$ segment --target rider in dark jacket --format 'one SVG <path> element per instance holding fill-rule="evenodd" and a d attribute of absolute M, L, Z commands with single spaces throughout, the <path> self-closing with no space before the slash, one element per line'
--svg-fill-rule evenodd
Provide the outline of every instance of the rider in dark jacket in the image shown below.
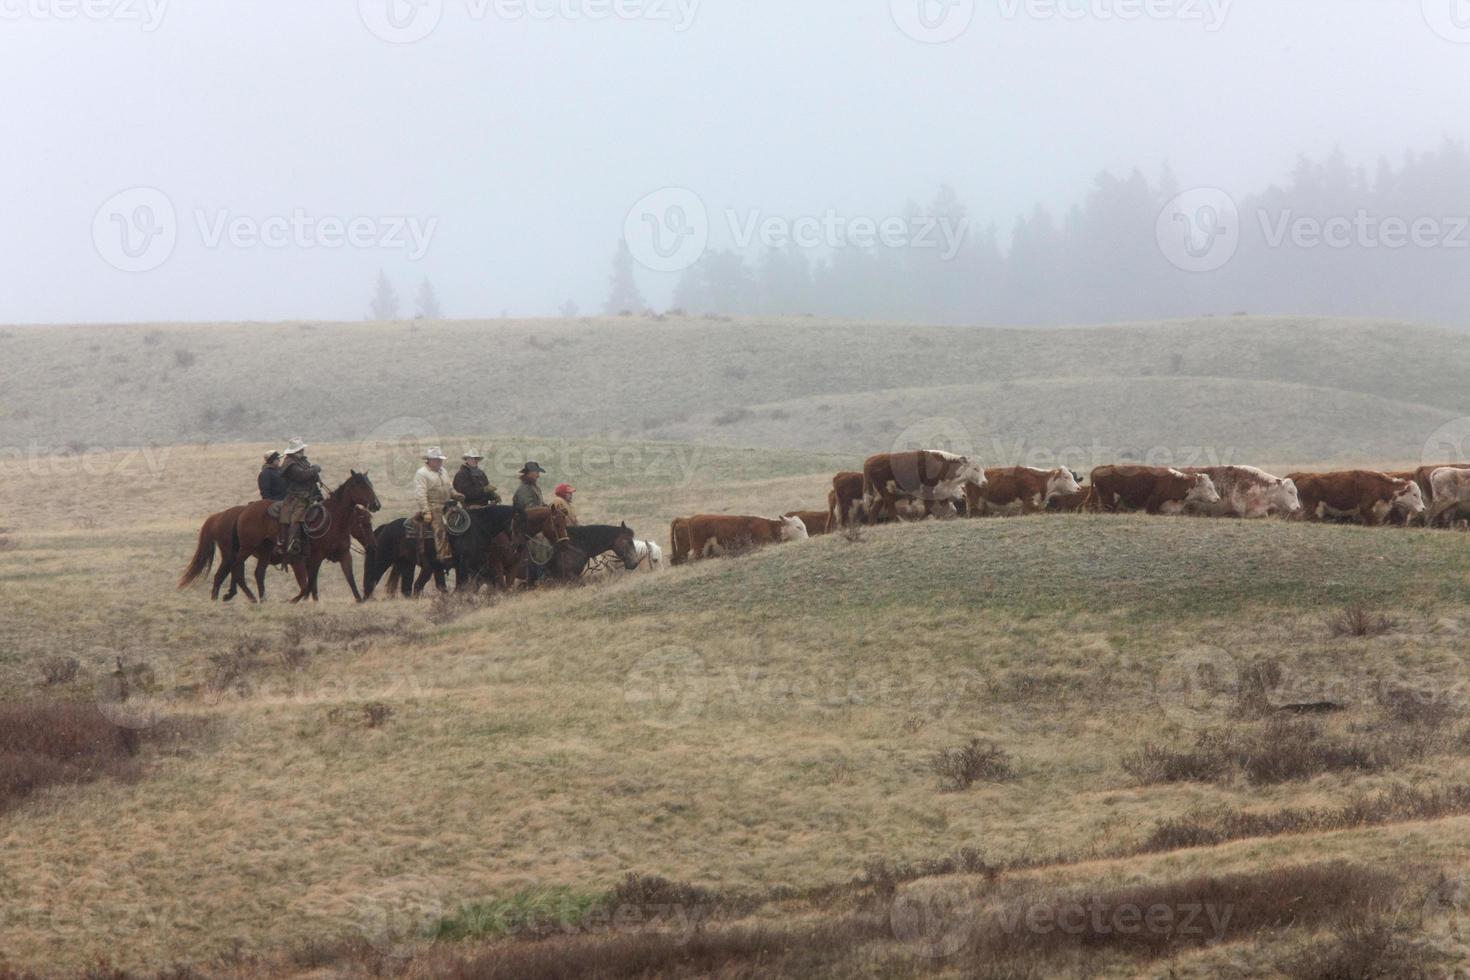
<path fill-rule="evenodd" d="M 285 502 L 282 506 L 280 522 L 283 535 L 279 542 L 284 553 L 289 557 L 293 557 L 301 552 L 301 526 L 309 507 L 320 499 L 318 487 L 321 468 L 309 461 L 305 455 L 306 444 L 299 439 L 293 439 L 285 451 L 285 463 L 281 475 L 286 486 Z"/>
<path fill-rule="evenodd" d="M 488 475 L 480 467 L 480 462 L 484 457 L 472 450 L 463 455 L 463 464 L 455 476 L 453 482 L 454 490 L 463 495 L 466 507 L 477 507 L 501 504 L 501 499 L 496 487 L 490 484 Z"/>
<path fill-rule="evenodd" d="M 272 452 L 265 457 L 265 462 L 258 476 L 258 486 L 261 499 L 272 501 L 284 500 L 287 490 L 286 483 L 279 464 L 282 455 L 278 452 Z"/>

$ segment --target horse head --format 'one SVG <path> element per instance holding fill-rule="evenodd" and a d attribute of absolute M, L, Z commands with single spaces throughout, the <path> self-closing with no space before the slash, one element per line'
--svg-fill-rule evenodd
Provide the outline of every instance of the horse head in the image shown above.
<path fill-rule="evenodd" d="M 353 469 L 349 478 L 337 492 L 348 494 L 351 501 L 354 505 L 366 507 L 370 512 L 375 513 L 381 510 L 381 504 L 371 481 L 366 472 L 359 473 Z"/>
<path fill-rule="evenodd" d="M 613 550 L 623 562 L 626 569 L 632 571 L 638 568 L 641 560 L 634 532 L 627 526 L 626 522 L 622 522 L 617 530 L 613 540 Z"/>

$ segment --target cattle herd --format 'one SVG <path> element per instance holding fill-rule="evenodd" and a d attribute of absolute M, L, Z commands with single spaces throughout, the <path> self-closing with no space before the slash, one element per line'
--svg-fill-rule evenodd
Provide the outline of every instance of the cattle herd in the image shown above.
<path fill-rule="evenodd" d="M 795 511 L 773 518 L 702 514 L 673 520 L 670 531 L 672 564 L 823 534 L 840 528 L 930 517 L 971 517 L 1078 512 L 1259 518 L 1274 516 L 1295 520 L 1360 522 L 1368 526 L 1423 523 L 1431 527 L 1458 517 L 1460 509 L 1470 510 L 1470 464 L 1443 464 L 1402 472 L 1355 470 L 1275 476 L 1254 467 L 1238 465 L 1175 468 L 1139 465 L 1105 465 L 1094 469 L 1085 485 L 1077 473 L 1064 467 L 1048 470 L 1029 467 L 983 468 L 971 458 L 937 450 L 919 450 L 870 456 L 861 470 L 835 474 L 825 510 Z"/>

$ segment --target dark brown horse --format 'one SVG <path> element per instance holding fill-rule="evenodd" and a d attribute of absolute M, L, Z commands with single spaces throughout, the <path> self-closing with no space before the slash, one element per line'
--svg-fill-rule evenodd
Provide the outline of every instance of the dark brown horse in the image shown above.
<path fill-rule="evenodd" d="M 339 564 L 356 601 L 363 602 L 364 597 L 359 590 L 353 569 L 351 544 L 354 540 L 361 544 L 369 558 L 376 549 L 377 545 L 369 508 L 357 505 L 350 514 L 345 535 L 335 533 L 335 522 L 322 537 L 311 541 L 307 558 L 308 588 L 312 601 L 319 601 L 317 585 L 319 572 L 324 560 Z M 300 601 L 305 595 L 296 596 L 293 602 Z"/>
<path fill-rule="evenodd" d="M 591 560 L 610 553 L 617 556 L 628 571 L 636 570 L 640 562 L 634 532 L 624 523 L 618 526 L 604 525 L 581 525 L 568 527 L 568 540 L 559 543 L 547 568 L 552 578 L 563 582 L 580 581 Z"/>
<path fill-rule="evenodd" d="M 381 505 L 366 473 L 351 472 L 351 476 L 323 501 L 326 531 L 314 540 L 308 537 L 307 552 L 320 551 L 324 555 L 345 553 L 347 560 L 344 570 L 355 595 L 360 599 L 350 568 L 350 537 L 355 508 L 362 507 L 371 512 L 380 511 Z M 252 602 L 258 601 L 244 580 L 244 564 L 251 555 L 271 560 L 280 524 L 268 514 L 271 502 L 262 500 L 247 505 L 238 516 L 234 531 L 233 587 L 239 587 Z M 308 567 L 310 554 L 295 557 L 289 561 L 300 590 L 291 602 L 298 602 L 315 592 L 315 581 Z"/>

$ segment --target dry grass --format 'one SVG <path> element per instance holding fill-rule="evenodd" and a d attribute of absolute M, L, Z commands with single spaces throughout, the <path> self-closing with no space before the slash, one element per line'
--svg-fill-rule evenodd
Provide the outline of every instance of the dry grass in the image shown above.
<path fill-rule="evenodd" d="M 1391 618 L 1381 613 L 1373 612 L 1363 605 L 1355 603 L 1346 607 L 1328 620 L 1329 633 L 1334 637 L 1366 637 L 1379 636 L 1392 630 L 1395 624 Z"/>
<path fill-rule="evenodd" d="M 466 944 L 431 954 L 474 961 L 492 939 L 458 910 L 516 908 L 522 896 L 558 893 L 598 901 L 634 871 L 707 890 L 722 909 L 732 896 L 762 895 L 759 911 L 720 925 L 752 932 L 734 947 L 770 950 L 771 960 L 722 959 L 729 974 L 823 967 L 787 942 L 786 902 L 825 925 L 886 879 L 895 899 L 930 876 L 1045 875 L 1049 887 L 1070 886 L 1090 870 L 1048 863 L 1048 856 L 1101 857 L 1135 848 L 1155 825 L 1196 812 L 1336 811 L 1403 778 L 1427 797 L 1470 782 L 1466 762 L 1433 725 L 1403 722 L 1366 694 L 1323 737 L 1374 739 L 1374 725 L 1432 733 L 1432 754 L 1384 771 L 1337 769 L 1312 780 L 1137 785 L 1117 763 L 1120 745 L 1190 743 L 1151 680 L 1203 634 L 1244 664 L 1275 658 L 1283 679 L 1256 685 L 1272 697 L 1318 676 L 1360 691 L 1400 670 L 1418 691 L 1461 677 L 1470 606 L 1440 583 L 1462 581 L 1470 558 L 1443 535 L 1260 523 L 1068 518 L 864 528 L 860 549 L 837 537 L 573 591 L 518 597 L 435 616 L 430 602 L 353 605 L 329 568 L 320 607 L 210 605 L 204 592 L 171 590 L 204 510 L 232 501 L 254 477 L 250 447 L 175 448 L 165 472 L 192 489 L 162 491 L 152 474 L 125 470 L 96 478 L 100 528 L 84 532 L 27 489 L 32 476 L 0 462 L 0 493 L 27 511 L 25 546 L 0 555 L 6 604 L 0 682 L 39 692 L 46 659 L 73 657 L 80 669 L 45 692 L 87 704 L 116 661 L 147 666 L 159 710 L 208 715 L 218 733 L 202 751 L 147 763 L 146 777 L 55 788 L 5 814 L 3 831 L 14 894 L 5 953 L 24 965 L 76 972 L 102 954 L 146 974 L 190 956 L 206 971 L 295 949 L 305 960 L 377 963 L 383 924 L 462 923 Z M 578 481 L 588 519 L 624 518 L 645 534 L 694 509 L 771 514 L 821 502 L 831 458 L 711 451 L 693 483 L 677 487 L 628 466 Z M 1447 867 L 1470 859 L 1453 804 L 1385 807 L 1329 839 L 1308 825 L 1272 840 L 1211 848 L 1158 879 L 1240 874 L 1305 853 L 1402 862 L 1428 839 Z M 944 793 L 928 762 L 973 740 L 1006 747 L 1016 776 Z M 1342 658 L 1324 635 L 1320 610 L 1354 601 L 1394 610 L 1400 626 Z M 873 937 L 839 970 L 903 975 L 912 957 Z M 1102 894 L 1138 881 L 1148 858 L 1131 858 L 1093 883 Z M 1230 690 L 1212 727 L 1263 725 Z M 338 476 L 356 447 L 324 445 L 317 455 Z M 1384 847 L 1400 820 L 1417 820 L 1415 843 Z M 403 513 L 402 491 L 378 483 L 387 518 Z M 617 943 L 619 936 L 577 934 L 573 944 Z M 1061 960 L 1042 958 L 1037 976 L 1056 976 Z M 52 875 L 75 861 L 88 875 Z"/>

